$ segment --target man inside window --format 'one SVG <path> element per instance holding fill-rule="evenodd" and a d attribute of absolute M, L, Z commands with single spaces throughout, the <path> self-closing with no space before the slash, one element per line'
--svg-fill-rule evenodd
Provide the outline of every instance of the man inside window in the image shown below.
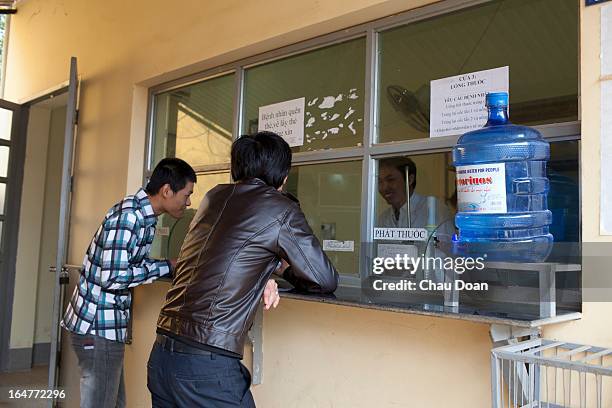
<path fill-rule="evenodd" d="M 429 211 L 433 209 L 428 207 L 427 198 L 415 192 L 417 181 L 417 167 L 411 159 L 406 157 L 395 157 L 379 160 L 378 189 L 380 194 L 390 206 L 379 215 L 376 227 L 397 228 L 423 228 L 429 225 L 430 218 L 433 218 L 434 223 L 433 227 L 438 227 L 437 234 L 446 234 L 450 238 L 454 232 L 454 223 L 449 209 L 436 198 L 435 216 L 429 217 Z M 409 195 L 410 199 L 408 204 L 407 183 L 409 187 Z M 410 210 L 410 221 L 408 217 L 408 206 Z"/>
<path fill-rule="evenodd" d="M 379 193 L 385 200 L 390 207 L 380 213 L 375 227 L 384 228 L 425 228 L 434 229 L 434 234 L 438 239 L 433 255 L 438 258 L 443 258 L 450 253 L 451 238 L 455 231 L 454 226 L 454 220 L 448 209 L 439 199 L 431 200 L 415 192 L 417 181 L 417 167 L 411 159 L 406 157 L 396 157 L 379 160 L 378 189 Z M 404 246 L 402 250 L 398 250 L 399 246 L 394 247 L 393 253 L 384 252 L 378 245 L 378 256 L 392 257 L 396 254 L 406 254 L 415 258 L 426 251 L 425 245 L 429 240 L 424 242 L 414 241 L 399 241 L 395 242 Z M 443 282 L 445 270 L 438 267 L 422 277 L 432 279 L 438 282 Z M 402 276 L 411 275 L 420 271 L 409 270 L 389 271 L 391 274 L 398 273 Z M 423 269 L 423 265 L 418 268 Z"/>
<path fill-rule="evenodd" d="M 196 179 L 195 171 L 185 162 L 177 158 L 165 158 L 156 166 L 145 189 L 139 189 L 136 194 L 127 196 L 108 211 L 87 249 L 78 283 L 63 318 L 62 326 L 71 332 L 72 345 L 78 358 L 81 375 L 80 385 L 81 407 L 109 408 L 124 407 L 126 403 L 123 370 L 123 359 L 130 314 L 131 294 L 129 288 L 148 283 L 171 272 L 176 260 L 154 260 L 149 258 L 149 252 L 155 233 L 157 217 L 165 213 L 175 218 L 181 218 L 185 210 L 191 204 L 190 199 Z"/>

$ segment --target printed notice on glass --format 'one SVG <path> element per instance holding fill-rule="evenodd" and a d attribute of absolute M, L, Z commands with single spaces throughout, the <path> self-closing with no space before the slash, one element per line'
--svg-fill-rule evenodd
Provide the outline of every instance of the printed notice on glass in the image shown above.
<path fill-rule="evenodd" d="M 379 244 L 377 253 L 378 257 L 389 258 L 395 258 L 398 254 L 401 258 L 405 255 L 409 258 L 418 258 L 418 250 L 417 246 L 413 245 L 391 244 Z"/>
<path fill-rule="evenodd" d="M 455 76 L 431 81 L 430 124 L 430 137 L 437 137 L 462 134 L 469 131 L 482 128 L 487 120 L 487 110 L 485 106 L 485 97 L 488 92 L 509 92 L 509 66 L 498 68 L 463 74 Z"/>
<path fill-rule="evenodd" d="M 456 175 L 458 210 L 460 212 L 499 213 L 507 213 L 505 174 L 505 163 L 489 163 L 491 164 L 461 166 L 457 166 L 456 171 Z"/>
<path fill-rule="evenodd" d="M 327 240 L 323 240 L 323 251 L 342 252 L 354 252 L 354 241 L 349 241 Z"/>
<path fill-rule="evenodd" d="M 259 109 L 258 126 L 259 131 L 268 131 L 276 133 L 285 139 L 291 147 L 300 146 L 304 145 L 304 123 L 305 97 L 300 98 L 260 107 Z"/>
<path fill-rule="evenodd" d="M 374 228 L 374 240 L 397 240 L 420 241 L 426 241 L 428 238 L 428 233 L 426 229 L 422 228 Z"/>

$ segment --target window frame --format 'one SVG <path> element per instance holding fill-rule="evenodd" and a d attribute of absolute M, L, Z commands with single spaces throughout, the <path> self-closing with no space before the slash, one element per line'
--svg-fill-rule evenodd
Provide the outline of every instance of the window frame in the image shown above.
<path fill-rule="evenodd" d="M 379 34 L 387 30 L 488 3 L 494 0 L 446 0 L 320 36 L 239 60 L 151 87 L 148 96 L 148 101 L 143 184 L 150 175 L 154 124 L 154 99 L 158 94 L 224 75 L 233 73 L 235 81 L 232 137 L 234 141 L 242 130 L 245 99 L 245 70 L 289 57 L 359 38 L 365 37 L 365 67 L 363 137 L 362 146 L 337 148 L 325 150 L 293 153 L 292 165 L 297 166 L 357 160 L 362 160 L 361 213 L 362 220 L 360 234 L 362 242 L 372 242 L 375 205 L 376 183 L 376 160 L 405 154 L 416 155 L 450 151 L 461 135 L 418 139 L 395 142 L 375 143 L 378 113 L 379 89 Z M 580 111 L 578 111 L 578 120 L 534 126 L 548 142 L 552 142 L 581 139 Z M 341 285 L 359 286 L 362 278 L 369 275 L 367 251 L 362 250 L 360 255 L 358 276 L 341 276 Z M 231 169 L 229 162 L 217 165 L 198 166 L 195 170 L 199 176 Z M 581 185 L 579 195 L 579 224 L 582 219 Z M 580 86 L 576 92 L 580 102 Z"/>

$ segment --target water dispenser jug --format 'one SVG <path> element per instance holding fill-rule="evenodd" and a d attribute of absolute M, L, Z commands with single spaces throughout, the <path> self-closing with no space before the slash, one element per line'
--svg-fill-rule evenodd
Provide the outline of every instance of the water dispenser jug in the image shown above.
<path fill-rule="evenodd" d="M 488 120 L 484 128 L 469 132 L 460 137 L 453 151 L 453 163 L 456 168 L 458 208 L 455 222 L 460 232 L 454 244 L 454 253 L 465 256 L 483 256 L 489 261 L 508 261 L 539 262 L 544 261 L 552 249 L 553 237 L 548 230 L 552 220 L 552 213 L 547 208 L 547 193 L 550 185 L 546 175 L 546 163 L 549 158 L 549 143 L 533 128 L 511 124 L 508 119 L 508 94 L 504 92 L 486 94 L 486 104 L 488 111 Z"/>

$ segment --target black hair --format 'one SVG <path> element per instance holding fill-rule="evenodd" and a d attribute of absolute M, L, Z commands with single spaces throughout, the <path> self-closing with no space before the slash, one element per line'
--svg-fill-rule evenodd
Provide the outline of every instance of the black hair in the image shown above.
<path fill-rule="evenodd" d="M 196 174 L 192 167 L 186 162 L 178 158 L 164 158 L 155 167 L 147 185 L 145 191 L 150 195 L 156 195 L 164 184 L 169 184 L 172 191 L 176 193 L 184 188 L 189 181 L 196 183 Z"/>
<path fill-rule="evenodd" d="M 379 168 L 383 166 L 396 168 L 402 175 L 405 183 L 406 179 L 406 172 L 405 170 L 407 167 L 409 175 L 414 175 L 414 180 L 412 184 L 412 188 L 416 188 L 416 181 L 417 169 L 415 164 L 412 159 L 405 157 L 392 157 L 394 158 L 381 159 L 379 163 Z"/>
<path fill-rule="evenodd" d="M 241 181 L 250 178 L 257 178 L 263 181 L 268 185 L 278 188 L 282 185 L 285 178 L 288 174 L 291 166 L 292 153 L 288 143 L 280 136 L 272 132 L 263 131 L 252 135 L 246 135 L 241 137 L 233 143 L 231 151 L 231 174 L 234 181 Z"/>

